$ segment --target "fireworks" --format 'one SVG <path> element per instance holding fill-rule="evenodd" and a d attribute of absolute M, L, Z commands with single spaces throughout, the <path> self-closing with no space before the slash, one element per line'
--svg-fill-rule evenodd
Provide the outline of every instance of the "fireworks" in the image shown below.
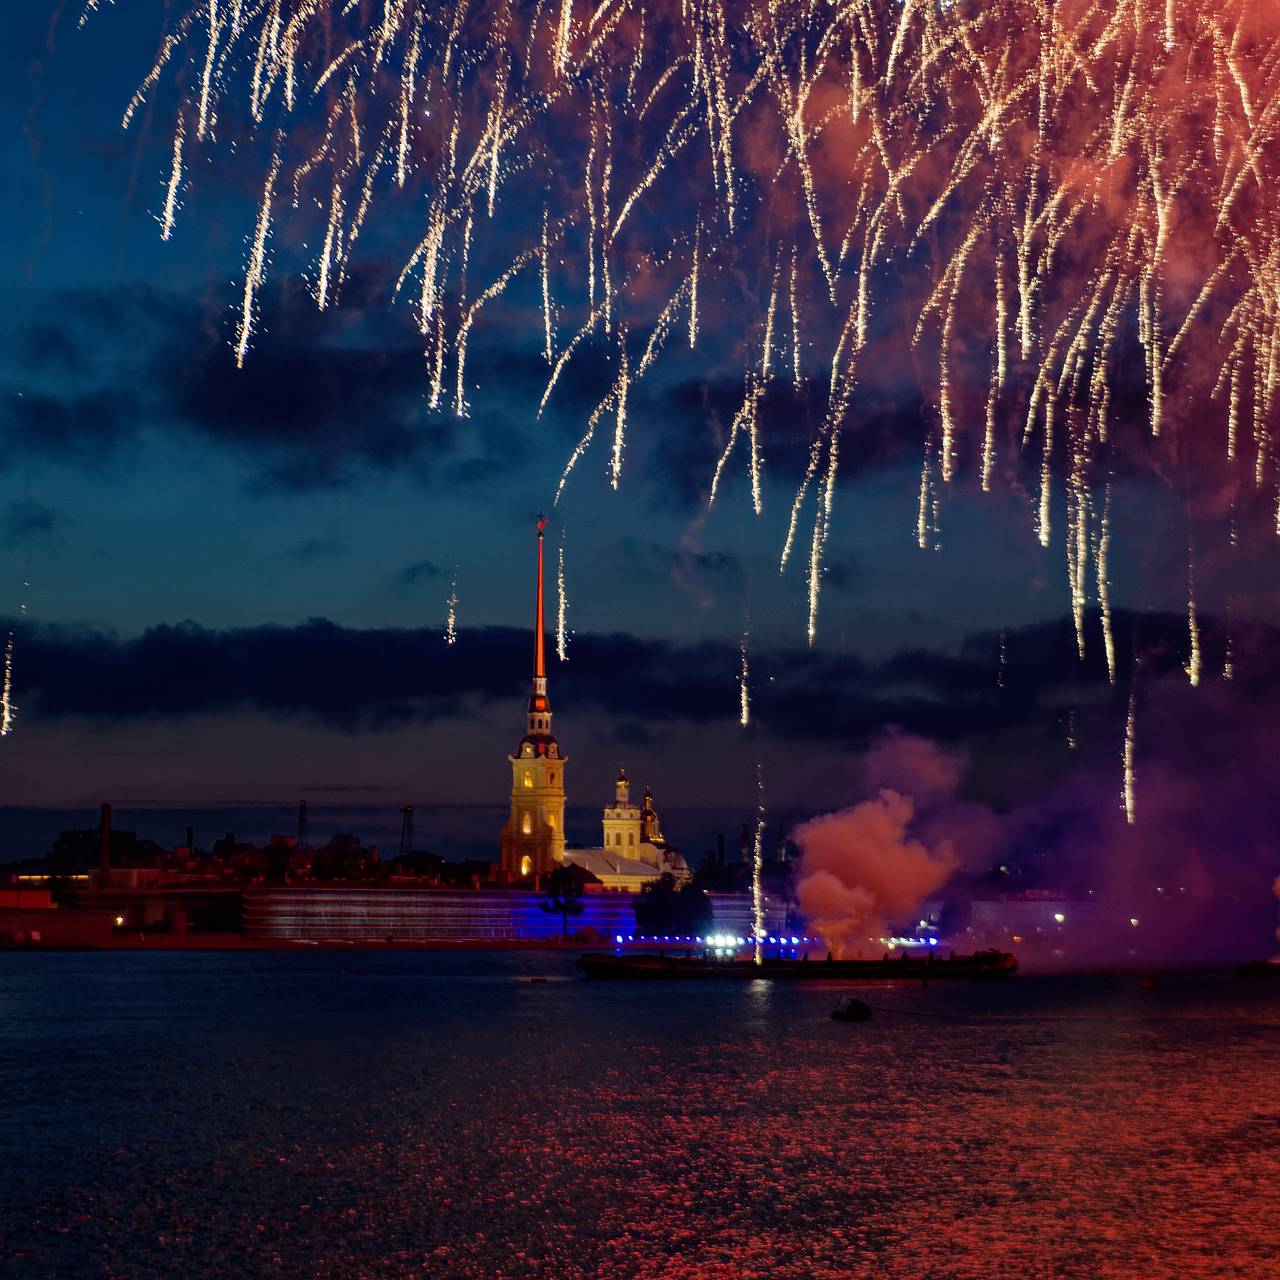
<path fill-rule="evenodd" d="M 567 620 L 568 607 L 565 574 L 563 533 L 558 550 L 557 592 L 557 657 L 562 662 L 567 661 L 567 645 L 568 641 Z"/>
<path fill-rule="evenodd" d="M 1135 798 L 1136 790 L 1135 760 L 1136 754 L 1136 719 L 1137 707 L 1136 688 L 1130 692 L 1126 722 L 1123 752 L 1123 777 L 1122 802 L 1128 824 L 1133 825 L 1136 820 Z"/>
<path fill-rule="evenodd" d="M 12 691 L 15 633 L 11 628 L 7 635 L 4 654 L 3 681 L 0 687 L 0 736 L 8 736 L 13 730 L 16 709 L 12 701 Z"/>
<path fill-rule="evenodd" d="M 823 559 L 832 524 L 843 433 L 858 429 L 860 387 L 876 375 L 888 334 L 920 374 L 928 413 L 915 536 L 921 548 L 936 548 L 946 493 L 971 472 L 985 490 L 1034 470 L 1029 515 L 1042 545 L 1065 542 L 1066 583 L 1082 652 L 1092 564 L 1109 675 L 1116 680 L 1108 573 L 1117 449 L 1162 477 L 1210 458 L 1280 517 L 1275 431 L 1280 374 L 1280 205 L 1274 200 L 1280 96 L 1280 14 L 1272 0 L 1167 0 L 1163 5 L 1087 0 L 841 0 L 553 0 L 345 0 L 199 0 L 179 16 L 124 114 L 127 127 L 143 103 L 181 87 L 161 224 L 169 238 L 198 152 L 234 147 L 237 167 L 262 166 L 232 349 L 237 365 L 248 360 L 273 228 L 318 249 L 310 277 L 318 307 L 330 307 L 362 224 L 381 210 L 392 233 L 422 219 L 398 287 L 414 283 L 431 405 L 439 407 L 451 365 L 454 412 L 466 415 L 465 353 L 482 309 L 527 273 L 532 344 L 550 365 L 541 413 L 573 358 L 594 342 L 612 349 L 614 372 L 568 461 L 559 491 L 609 413 L 614 431 L 605 475 L 617 489 L 637 386 L 658 364 L 674 327 L 745 391 L 709 488 L 713 501 L 738 436 L 748 438 L 752 509 L 763 512 L 760 415 L 776 375 L 826 391 L 781 549 L 783 569 L 807 521 L 808 637 L 816 636 Z M 1114 392 L 1130 346 L 1139 354 L 1146 410 L 1120 414 Z M 1188 677 L 1201 677 L 1195 596 L 1188 604 Z"/>
<path fill-rule="evenodd" d="M 179 117 L 174 136 L 170 176 L 166 191 L 164 207 L 161 219 L 161 239 L 167 241 L 171 238 L 176 216 L 182 179 L 182 155 L 185 136 L 183 120 Z"/>
<path fill-rule="evenodd" d="M 457 638 L 457 629 L 456 625 L 458 597 L 457 592 L 457 574 L 455 570 L 451 583 L 451 589 L 447 601 L 447 611 L 446 624 L 444 636 L 447 645 L 455 645 Z"/>

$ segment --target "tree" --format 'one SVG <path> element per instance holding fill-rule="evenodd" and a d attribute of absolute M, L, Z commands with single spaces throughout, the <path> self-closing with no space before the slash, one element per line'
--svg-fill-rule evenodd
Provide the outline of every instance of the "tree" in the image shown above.
<path fill-rule="evenodd" d="M 682 888 L 671 873 L 665 873 L 661 877 L 642 886 L 640 893 L 633 906 L 637 927 L 643 934 L 658 935 L 667 934 L 701 936 L 712 927 L 713 917 L 710 901 L 704 891 L 691 885 Z"/>
<path fill-rule="evenodd" d="M 580 915 L 584 909 L 581 900 L 585 882 L 585 876 L 580 869 L 572 865 L 560 865 L 546 876 L 544 887 L 546 896 L 538 903 L 543 910 L 551 914 L 560 914 L 562 919 L 562 936 L 567 937 L 567 920 L 570 915 Z"/>

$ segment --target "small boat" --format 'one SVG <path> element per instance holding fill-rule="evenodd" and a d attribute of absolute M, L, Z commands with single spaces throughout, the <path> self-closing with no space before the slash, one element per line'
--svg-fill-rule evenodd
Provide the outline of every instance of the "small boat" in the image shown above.
<path fill-rule="evenodd" d="M 872 1010 L 870 1006 L 851 996 L 846 996 L 841 998 L 830 1015 L 831 1019 L 842 1022 L 866 1022 L 872 1018 Z"/>

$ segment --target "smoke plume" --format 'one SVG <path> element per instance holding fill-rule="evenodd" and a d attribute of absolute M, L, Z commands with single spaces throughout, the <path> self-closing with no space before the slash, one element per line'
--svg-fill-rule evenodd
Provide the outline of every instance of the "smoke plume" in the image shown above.
<path fill-rule="evenodd" d="M 861 949 L 876 949 L 890 923 L 909 917 L 924 899 L 943 886 L 961 863 L 954 844 L 947 837 L 925 844 L 913 799 L 888 785 L 880 785 L 877 796 L 839 811 L 815 818 L 799 826 L 792 835 L 802 854 L 802 873 L 796 889 L 799 905 L 815 931 L 827 941 L 837 955 L 853 955 Z M 894 734 L 874 744 L 863 763 L 866 781 L 916 787 L 927 806 L 947 802 L 955 791 L 963 766 L 963 757 L 949 754 L 924 739 Z"/>

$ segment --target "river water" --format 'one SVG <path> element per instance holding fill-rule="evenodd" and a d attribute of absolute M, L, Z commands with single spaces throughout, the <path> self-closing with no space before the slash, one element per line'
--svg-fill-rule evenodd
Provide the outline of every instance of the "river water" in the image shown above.
<path fill-rule="evenodd" d="M 30 1277 L 531 1277 L 722 1280 L 762 1279 L 1280 1276 L 1280 985 L 1215 975 L 1161 976 L 1150 990 L 1131 977 L 1024 977 L 1007 984 L 864 987 L 858 993 L 877 1009 L 870 1024 L 840 1025 L 827 1017 L 841 986 L 752 984 L 613 985 L 579 980 L 569 958 L 551 953 L 0 954 L 0 1274 Z"/>

